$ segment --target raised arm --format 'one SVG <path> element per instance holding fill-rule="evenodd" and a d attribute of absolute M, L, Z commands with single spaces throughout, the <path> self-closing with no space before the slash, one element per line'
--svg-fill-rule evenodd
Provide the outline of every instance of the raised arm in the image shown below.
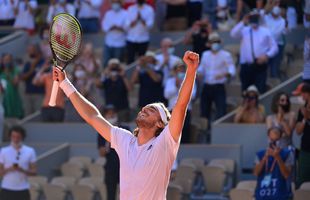
<path fill-rule="evenodd" d="M 106 120 L 104 119 L 96 107 L 79 93 L 70 82 L 66 77 L 66 74 L 55 67 L 54 66 L 53 73 L 53 79 L 56 80 L 58 79 L 60 83 L 60 87 L 71 101 L 74 107 L 82 118 L 96 130 L 102 136 L 108 141 L 110 142 L 111 136 L 111 129 L 112 125 Z"/>
<path fill-rule="evenodd" d="M 178 98 L 176 103 L 173 109 L 171 118 L 169 123 L 169 127 L 171 134 L 173 138 L 176 142 L 179 140 L 183 126 L 186 112 L 188 104 L 190 100 L 196 76 L 196 71 L 198 67 L 199 61 L 199 55 L 193 52 L 189 51 L 187 51 L 184 55 L 183 60 L 187 66 L 186 75 L 179 92 Z"/>

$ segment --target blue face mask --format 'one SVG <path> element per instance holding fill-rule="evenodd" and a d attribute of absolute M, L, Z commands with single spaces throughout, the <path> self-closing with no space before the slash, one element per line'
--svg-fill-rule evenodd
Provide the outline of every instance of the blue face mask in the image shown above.
<path fill-rule="evenodd" d="M 221 47 L 220 43 L 212 43 L 211 48 L 212 51 L 216 52 L 220 50 L 221 48 Z"/>
<path fill-rule="evenodd" d="M 112 3 L 111 6 L 112 10 L 117 11 L 119 11 L 121 9 L 121 5 L 118 3 Z"/>
<path fill-rule="evenodd" d="M 185 73 L 184 72 L 181 72 L 177 73 L 177 75 L 178 79 L 183 80 L 185 77 Z"/>
<path fill-rule="evenodd" d="M 170 54 L 170 55 L 174 53 L 175 49 L 174 47 L 170 47 L 169 49 L 168 47 L 168 54 Z"/>

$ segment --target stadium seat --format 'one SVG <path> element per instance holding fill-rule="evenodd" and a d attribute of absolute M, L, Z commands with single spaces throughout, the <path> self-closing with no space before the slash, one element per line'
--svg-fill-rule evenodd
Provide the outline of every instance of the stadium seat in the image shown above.
<path fill-rule="evenodd" d="M 230 200 L 253 200 L 253 195 L 254 195 L 253 191 L 252 191 L 245 189 L 241 189 L 235 188 L 231 190 L 229 194 Z"/>
<path fill-rule="evenodd" d="M 105 171 L 102 165 L 94 163 L 90 164 L 88 166 L 88 171 L 90 176 L 93 177 L 98 177 L 102 178 L 103 181 L 105 175 Z"/>
<path fill-rule="evenodd" d="M 224 169 L 220 167 L 216 166 L 204 166 L 202 172 L 204 182 L 206 190 L 207 193 L 211 193 L 222 194 L 223 192 L 226 175 Z"/>
<path fill-rule="evenodd" d="M 310 190 L 307 190 L 300 189 L 296 190 L 294 194 L 294 198 L 292 199 L 297 200 L 309 200 L 310 194 Z"/>
<path fill-rule="evenodd" d="M 192 189 L 196 176 L 196 169 L 195 165 L 186 163 L 181 164 L 176 171 L 176 175 L 174 180 L 172 182 L 173 184 L 178 185 L 181 187 L 182 187 L 182 193 L 189 195 L 192 191 Z"/>
<path fill-rule="evenodd" d="M 95 196 L 95 194 L 96 188 L 92 185 L 84 184 L 86 185 L 73 185 L 71 189 L 71 193 L 73 197 L 74 200 L 93 200 Z"/>
<path fill-rule="evenodd" d="M 40 186 L 38 184 L 34 183 L 30 183 L 30 194 L 31 200 L 38 200 L 38 199 L 40 195 Z"/>
<path fill-rule="evenodd" d="M 80 185 L 91 185 L 95 187 L 95 189 L 99 190 L 99 188 L 104 186 L 104 182 L 102 181 L 105 180 L 101 177 L 87 177 L 80 179 L 78 183 Z"/>
<path fill-rule="evenodd" d="M 74 163 L 78 162 L 79 163 L 83 163 L 84 166 L 82 166 L 86 168 L 89 164 L 93 163 L 92 162 L 92 159 L 90 157 L 84 156 L 73 156 L 75 157 L 71 157 L 68 162 L 72 162 Z"/>
<path fill-rule="evenodd" d="M 246 181 L 241 181 L 238 183 L 236 188 L 239 189 L 250 190 L 254 191 L 256 187 L 257 181 L 255 180 L 250 180 Z"/>
<path fill-rule="evenodd" d="M 69 190 L 75 183 L 76 185 L 77 179 L 73 177 L 60 176 L 62 177 L 54 177 L 51 182 L 52 186 L 53 185 L 63 186 L 65 189 Z"/>
<path fill-rule="evenodd" d="M 65 200 L 67 195 L 67 191 L 65 186 L 63 185 L 59 185 L 47 184 L 43 186 L 44 196 L 45 194 L 45 200 Z"/>
<path fill-rule="evenodd" d="M 77 178 L 75 179 L 79 179 L 84 175 L 84 171 L 81 165 L 77 163 L 71 162 L 73 163 L 68 162 L 61 165 L 61 172 L 63 176 L 72 177 Z"/>
<path fill-rule="evenodd" d="M 180 165 L 189 164 L 190 164 L 194 165 L 196 169 L 197 169 L 200 173 L 202 169 L 205 164 L 205 161 L 203 159 L 197 158 L 184 158 L 186 159 L 182 159 L 180 163 Z"/>
<path fill-rule="evenodd" d="M 43 186 L 47 184 L 47 177 L 41 176 L 30 176 L 28 179 L 28 180 L 30 184 L 30 192 L 31 200 L 37 200 L 43 192 Z"/>
<path fill-rule="evenodd" d="M 104 157 L 98 157 L 95 161 L 95 162 L 93 163 L 98 164 L 102 166 L 105 166 L 106 162 L 106 158 Z"/>
<path fill-rule="evenodd" d="M 182 188 L 181 186 L 170 183 L 168 186 L 167 193 L 167 200 L 181 200 L 182 198 Z"/>
<path fill-rule="evenodd" d="M 300 189 L 310 191 L 310 182 L 306 182 L 302 183 L 302 185 L 300 187 Z"/>

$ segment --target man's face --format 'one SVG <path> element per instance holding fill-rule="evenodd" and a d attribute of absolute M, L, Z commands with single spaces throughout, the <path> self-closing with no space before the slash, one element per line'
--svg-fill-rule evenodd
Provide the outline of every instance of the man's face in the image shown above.
<path fill-rule="evenodd" d="M 23 140 L 21 133 L 14 131 L 11 133 L 11 137 L 10 140 L 11 138 L 11 143 L 16 144 L 14 145 L 19 145 Z"/>
<path fill-rule="evenodd" d="M 301 95 L 304 101 L 309 102 L 310 98 L 309 100 L 310 94 L 306 92 L 302 92 Z"/>
<path fill-rule="evenodd" d="M 280 138 L 281 133 L 280 133 L 278 129 L 272 129 L 269 133 L 269 137 L 268 135 L 270 142 L 275 142 L 279 140 Z"/>
<path fill-rule="evenodd" d="M 151 106 L 146 106 L 141 109 L 141 110 L 138 114 L 136 120 L 136 124 L 137 122 L 138 127 L 150 128 L 155 126 L 156 122 L 158 122 L 161 120 L 159 112 L 155 107 Z"/>

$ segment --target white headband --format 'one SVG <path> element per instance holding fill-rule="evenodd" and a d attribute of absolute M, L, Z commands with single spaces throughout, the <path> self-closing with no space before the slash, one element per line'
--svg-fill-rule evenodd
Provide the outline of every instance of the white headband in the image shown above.
<path fill-rule="evenodd" d="M 160 115 L 161 119 L 164 124 L 165 125 L 169 124 L 168 123 L 167 117 L 168 118 L 166 113 L 163 107 L 156 103 L 151 103 L 153 104 L 149 104 L 149 106 L 155 107 L 158 111 Z"/>

